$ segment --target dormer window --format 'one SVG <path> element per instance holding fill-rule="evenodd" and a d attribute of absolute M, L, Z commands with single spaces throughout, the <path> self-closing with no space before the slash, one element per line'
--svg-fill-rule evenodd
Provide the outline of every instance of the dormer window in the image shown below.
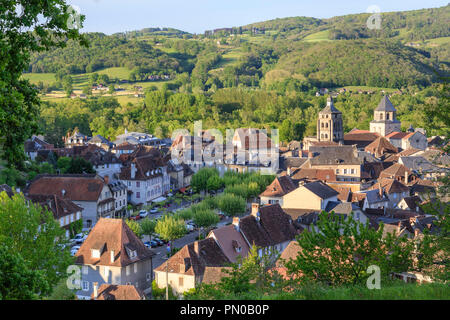
<path fill-rule="evenodd" d="M 136 258 L 137 256 L 137 252 L 134 250 L 130 250 L 130 259 Z"/>
<path fill-rule="evenodd" d="M 100 250 L 96 249 L 92 249 L 91 252 L 92 258 L 100 258 Z"/>

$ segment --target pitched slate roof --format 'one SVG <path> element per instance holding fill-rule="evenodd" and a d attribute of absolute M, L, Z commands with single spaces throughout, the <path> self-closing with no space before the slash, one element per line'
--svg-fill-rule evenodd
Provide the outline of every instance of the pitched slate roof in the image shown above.
<path fill-rule="evenodd" d="M 308 183 L 307 183 L 302 186 L 307 189 L 319 197 L 323 199 L 327 199 L 338 195 L 339 193 L 335 190 L 327 185 L 319 181 Z"/>
<path fill-rule="evenodd" d="M 25 193 L 32 195 L 36 194 L 41 195 L 57 195 L 64 199 L 69 199 L 73 201 L 98 201 L 104 186 L 106 185 L 105 181 L 100 177 L 94 174 L 78 175 L 68 175 L 38 175 L 26 188 Z"/>
<path fill-rule="evenodd" d="M 403 202 L 404 200 L 406 204 L 409 209 L 415 211 L 417 207 L 418 209 L 419 207 L 419 211 L 422 212 L 422 210 L 419 205 L 423 201 L 421 201 L 420 197 L 416 196 L 409 196 L 411 197 L 407 197 L 403 198 Z"/>
<path fill-rule="evenodd" d="M 389 200 L 386 196 L 385 192 L 382 193 L 382 195 L 380 195 L 380 190 L 378 189 L 375 189 L 371 190 L 367 190 L 360 192 L 363 193 L 366 195 L 365 199 L 367 199 L 368 203 L 371 204 L 389 201 Z"/>
<path fill-rule="evenodd" d="M 403 156 L 399 158 L 399 163 L 403 164 L 404 166 L 413 171 L 423 172 L 436 171 L 442 170 L 442 168 L 440 168 L 434 165 L 423 157 L 419 156 Z"/>
<path fill-rule="evenodd" d="M 102 284 L 98 289 L 98 294 L 97 298 L 94 298 L 94 293 L 91 294 L 91 299 L 94 300 L 141 300 L 145 297 L 143 292 L 141 289 L 137 288 L 133 285 L 120 285 L 106 284 Z"/>
<path fill-rule="evenodd" d="M 326 107 L 319 112 L 321 114 L 338 113 L 342 113 L 336 108 L 335 107 L 331 96 L 330 95 L 327 99 L 327 103 Z"/>
<path fill-rule="evenodd" d="M 354 204 L 350 202 L 329 201 L 325 209 L 326 212 L 333 212 L 336 214 L 349 215 L 357 210 L 360 210 L 360 208 Z"/>
<path fill-rule="evenodd" d="M 213 238 L 208 238 L 186 245 L 168 260 L 168 268 L 170 273 L 174 273 L 197 276 L 202 278 L 205 272 L 206 267 L 224 267 L 231 263 L 222 251 Z M 166 269 L 166 264 L 164 263 L 154 270 L 164 272 Z"/>
<path fill-rule="evenodd" d="M 140 239 L 133 233 L 124 220 L 118 219 L 100 218 L 78 251 L 75 255 L 76 259 L 76 264 L 89 265 L 97 265 L 123 267 L 135 262 L 149 259 L 156 254 L 146 247 Z M 92 257 L 92 249 L 101 251 L 100 259 Z M 136 251 L 136 257 L 132 258 L 131 251 Z M 112 250 L 114 254 L 114 261 L 111 261 Z"/>
<path fill-rule="evenodd" d="M 265 191 L 258 196 L 263 197 L 281 197 L 297 188 L 297 187 L 289 176 L 283 176 L 279 177 L 276 177 L 272 183 L 268 186 L 267 187 Z"/>
<path fill-rule="evenodd" d="M 310 147 L 309 151 L 313 153 L 315 156 L 309 160 L 311 166 L 318 165 L 334 165 L 338 164 L 345 165 L 345 164 L 352 165 L 358 165 L 363 162 L 358 158 L 357 150 L 356 146 L 349 146 L 343 145 L 341 146 L 334 146 L 314 147 Z"/>
<path fill-rule="evenodd" d="M 377 111 L 396 112 L 396 110 L 395 108 L 390 101 L 387 95 L 385 95 L 381 100 L 376 109 L 374 110 Z"/>
<path fill-rule="evenodd" d="M 260 222 L 274 244 L 277 244 L 294 239 L 297 232 L 292 224 L 292 220 L 290 216 L 285 213 L 282 209 L 279 204 L 270 205 L 259 207 L 260 218 Z"/>

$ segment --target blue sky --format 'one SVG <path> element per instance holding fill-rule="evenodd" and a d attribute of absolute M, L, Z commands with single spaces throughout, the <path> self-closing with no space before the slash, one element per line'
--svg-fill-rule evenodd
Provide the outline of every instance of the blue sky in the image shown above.
<path fill-rule="evenodd" d="M 367 8 L 372 5 L 378 6 L 383 12 L 409 10 L 445 6 L 449 1 L 426 0 L 387 0 L 356 1 L 340 0 L 240 0 L 68 0 L 68 3 L 79 7 L 81 11 L 86 17 L 83 31 L 90 32 L 95 31 L 110 34 L 117 32 L 136 30 L 148 27 L 171 27 L 194 33 L 202 33 L 206 30 L 224 27 L 229 27 L 245 25 L 250 23 L 279 18 L 297 16 L 306 16 L 320 18 L 327 18 L 346 14 L 367 12 Z"/>

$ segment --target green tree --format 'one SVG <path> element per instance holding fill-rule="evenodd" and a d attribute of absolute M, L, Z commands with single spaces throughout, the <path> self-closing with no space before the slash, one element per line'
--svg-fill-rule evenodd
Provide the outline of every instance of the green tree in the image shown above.
<path fill-rule="evenodd" d="M 216 191 L 223 187 L 223 182 L 221 178 L 217 175 L 213 175 L 209 177 L 207 181 L 207 190 L 214 191 Z"/>
<path fill-rule="evenodd" d="M 2 244 L 0 247 L 0 300 L 21 300 L 38 299 L 41 291 L 43 290 L 47 292 L 49 291 L 49 285 L 46 281 L 42 270 L 32 270 L 29 266 L 18 252 L 11 252 L 9 248 Z"/>
<path fill-rule="evenodd" d="M 253 245 L 246 258 L 238 257 L 236 263 L 232 263 L 229 267 L 226 267 L 222 270 L 224 275 L 219 282 L 212 284 L 202 284 L 195 289 L 185 294 L 185 298 L 189 300 L 212 300 L 235 299 L 239 300 L 252 299 L 263 299 L 264 296 L 283 292 L 284 286 L 284 282 L 278 273 L 271 270 L 273 264 L 273 260 L 277 257 L 272 253 L 270 254 L 264 250 Z"/>
<path fill-rule="evenodd" d="M 217 198 L 218 204 L 218 208 L 228 216 L 232 216 L 241 215 L 246 211 L 246 203 L 245 199 L 239 196 L 237 196 L 233 194 L 226 193 L 221 195 L 221 196 Z"/>
<path fill-rule="evenodd" d="M 412 266 L 414 245 L 404 236 L 389 233 L 383 238 L 383 227 L 382 223 L 378 230 L 374 230 L 369 224 L 364 225 L 350 216 L 337 215 L 333 213 L 322 212 L 319 216 L 316 227 L 309 231 L 303 232 L 296 238 L 301 249 L 296 258 L 285 262 L 290 277 L 296 281 L 316 281 L 322 284 L 336 286 L 347 284 L 363 284 L 369 276 L 367 270 L 370 265 L 376 265 L 380 267 L 382 278 L 386 280 L 392 272 L 401 272 L 408 271 Z"/>
<path fill-rule="evenodd" d="M 211 168 L 203 168 L 198 171 L 198 172 L 194 174 L 191 180 L 191 185 L 194 189 L 196 192 L 208 190 L 208 180 L 213 176 L 219 176 L 217 169 Z"/>
<path fill-rule="evenodd" d="M 6 290 L 11 290 L 17 296 L 34 292 L 40 297 L 48 296 L 52 292 L 52 288 L 61 280 L 67 268 L 73 261 L 67 249 L 62 249 L 61 245 L 65 242 L 65 232 L 54 218 L 52 213 L 38 205 L 28 202 L 22 194 L 15 194 L 11 199 L 4 191 L 0 195 L 0 242 L 5 250 L 2 254 L 11 256 L 15 261 L 16 265 L 2 265 L 6 268 L 10 268 L 14 272 L 16 267 L 25 265 L 24 276 L 29 277 L 30 282 L 23 280 L 28 284 L 17 288 L 5 287 L 5 283 L 0 286 Z M 39 281 L 35 283 L 35 276 L 39 277 Z M 6 282 L 18 280 L 10 278 Z M 34 270 L 31 273 L 25 270 Z"/>
<path fill-rule="evenodd" d="M 141 226 L 142 234 L 150 236 L 150 238 L 155 234 L 156 220 L 145 219 L 141 222 Z"/>
<path fill-rule="evenodd" d="M 142 238 L 143 234 L 143 231 L 141 225 L 137 222 L 133 220 L 126 219 L 125 221 L 128 226 L 133 232 L 134 233 L 140 238 Z"/>
<path fill-rule="evenodd" d="M 21 167 L 25 158 L 23 147 L 25 140 L 38 131 L 39 101 L 37 90 L 26 80 L 22 79 L 21 75 L 28 67 L 30 60 L 30 53 L 48 50 L 54 47 L 66 45 L 67 39 L 79 40 L 83 44 L 87 44 L 77 29 L 70 29 L 67 22 L 71 17 L 69 7 L 64 0 L 45 0 L 29 1 L 13 0 L 2 2 L 0 9 L 0 60 L 0 111 L 0 147 L 4 151 L 0 154 L 7 162 L 8 166 Z M 80 16 L 80 23 L 84 22 L 84 16 Z M 28 32 L 23 30 L 34 30 Z"/>
<path fill-rule="evenodd" d="M 199 238 L 200 240 L 201 232 L 201 228 L 208 228 L 217 224 L 220 220 L 219 216 L 212 210 L 207 209 L 205 210 L 200 210 L 194 213 L 193 218 L 194 223 L 199 227 Z"/>

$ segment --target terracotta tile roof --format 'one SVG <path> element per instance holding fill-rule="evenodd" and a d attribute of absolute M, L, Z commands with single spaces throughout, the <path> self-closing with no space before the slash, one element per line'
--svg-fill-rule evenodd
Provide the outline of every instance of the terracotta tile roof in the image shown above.
<path fill-rule="evenodd" d="M 36 194 L 53 195 L 57 195 L 64 199 L 69 199 L 73 201 L 98 201 L 103 188 L 106 184 L 104 180 L 100 177 L 95 175 L 38 175 L 29 185 L 26 189 L 26 193 L 31 195 Z"/>
<path fill-rule="evenodd" d="M 33 194 L 25 197 L 34 203 L 41 205 L 44 208 L 46 208 L 53 213 L 54 218 L 58 220 L 63 217 L 83 211 L 83 209 L 71 201 L 67 199 L 63 199 L 58 196 L 54 195 L 44 195 Z"/>
<path fill-rule="evenodd" d="M 94 293 L 91 294 L 91 300 L 143 300 L 145 297 L 143 291 L 137 288 L 133 285 L 122 285 L 102 284 L 98 289 L 98 296 L 94 299 Z"/>
<path fill-rule="evenodd" d="M 344 134 L 344 144 L 347 145 L 352 145 L 356 144 L 357 148 L 363 148 L 365 147 L 374 141 L 379 137 L 379 134 L 368 131 L 362 130 L 352 130 L 352 131 L 346 134 Z"/>
<path fill-rule="evenodd" d="M 295 259 L 300 251 L 301 248 L 296 240 L 292 240 L 288 245 L 283 251 L 280 256 L 276 263 L 277 267 L 282 267 L 283 265 L 282 261 L 280 260 L 288 261 L 292 259 Z"/>
<path fill-rule="evenodd" d="M 385 178 L 378 180 L 378 182 L 371 187 L 370 190 L 375 190 L 375 189 L 379 190 L 380 186 L 384 189 L 387 194 L 397 193 L 408 192 L 409 188 L 398 180 L 389 178 Z"/>
<path fill-rule="evenodd" d="M 208 238 L 186 245 L 171 257 L 168 259 L 168 268 L 170 273 L 175 273 L 179 274 L 192 275 L 202 278 L 204 274 L 206 267 L 224 267 L 231 263 L 222 251 L 213 238 Z M 164 263 L 154 270 L 156 271 L 165 272 L 166 268 L 166 264 Z"/>
<path fill-rule="evenodd" d="M 290 192 L 296 189 L 297 187 L 290 177 L 288 176 L 282 176 L 280 177 L 276 177 L 272 183 L 268 186 L 264 192 L 259 195 L 261 197 L 281 197 Z"/>
<path fill-rule="evenodd" d="M 402 164 L 396 163 L 384 170 L 380 173 L 380 178 L 389 178 L 404 177 L 406 173 L 407 174 L 409 175 L 413 173 L 412 172 Z"/>
<path fill-rule="evenodd" d="M 210 232 L 209 237 L 213 237 L 216 241 L 225 255 L 226 255 L 229 260 L 236 263 L 238 256 L 245 257 L 248 255 L 250 248 L 246 241 L 243 237 L 241 233 L 237 231 L 236 226 L 232 224 L 225 226 L 215 229 Z M 240 253 L 235 249 L 240 248 Z M 238 217 L 233 219 L 239 219 Z"/>
<path fill-rule="evenodd" d="M 100 218 L 76 254 L 76 264 L 96 265 L 109 266 L 124 267 L 137 261 L 149 259 L 156 254 L 146 247 L 140 239 L 136 236 L 122 219 L 114 219 Z M 100 250 L 100 258 L 96 258 L 92 257 L 92 250 Z M 114 261 L 111 260 L 112 251 L 114 255 Z M 133 258 L 133 250 L 136 254 Z"/>
<path fill-rule="evenodd" d="M 149 154 L 144 156 L 135 158 L 132 160 L 130 165 L 122 168 L 118 178 L 121 180 L 148 180 L 154 177 L 158 176 L 162 176 L 162 172 L 160 172 L 160 168 L 167 165 L 163 158 L 160 154 L 156 156 L 153 154 Z M 131 176 L 131 170 L 133 166 L 136 168 L 135 176 L 133 179 Z"/>
<path fill-rule="evenodd" d="M 339 145 L 339 144 L 333 141 L 312 141 L 310 145 L 311 146 L 335 146 Z"/>
<path fill-rule="evenodd" d="M 336 175 L 334 170 L 332 169 L 318 169 L 302 168 L 294 172 L 294 174 L 290 177 L 294 180 L 300 180 L 304 179 L 313 180 L 320 180 L 324 182 L 329 181 L 336 181 Z"/>
<path fill-rule="evenodd" d="M 233 269 L 230 267 L 205 267 L 202 283 L 209 284 L 220 282 L 222 278 L 231 276 L 230 275 L 230 274 L 225 271 L 230 271 Z"/>
<path fill-rule="evenodd" d="M 345 202 L 351 202 L 352 197 L 352 193 L 351 188 L 334 185 L 330 185 L 330 187 L 337 191 L 340 194 L 337 196 L 338 200 Z"/>
<path fill-rule="evenodd" d="M 379 137 L 374 141 L 367 146 L 365 147 L 365 151 L 370 153 L 376 156 L 376 157 L 380 157 L 387 153 L 397 153 L 398 149 L 391 144 L 387 139 L 383 137 Z"/>
<path fill-rule="evenodd" d="M 386 135 L 386 138 L 389 139 L 406 139 L 412 136 L 415 132 L 391 132 L 390 134 Z"/>

